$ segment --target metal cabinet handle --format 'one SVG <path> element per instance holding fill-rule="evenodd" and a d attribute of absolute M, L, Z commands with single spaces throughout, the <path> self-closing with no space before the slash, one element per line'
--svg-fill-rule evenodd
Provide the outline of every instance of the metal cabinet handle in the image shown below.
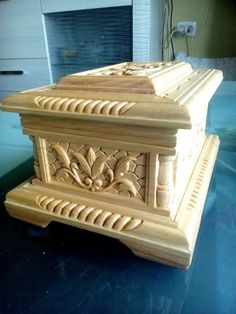
<path fill-rule="evenodd" d="M 1 72 L 0 70 L 0 75 L 23 75 L 24 73 L 24 71 L 22 70 L 2 70 Z"/>

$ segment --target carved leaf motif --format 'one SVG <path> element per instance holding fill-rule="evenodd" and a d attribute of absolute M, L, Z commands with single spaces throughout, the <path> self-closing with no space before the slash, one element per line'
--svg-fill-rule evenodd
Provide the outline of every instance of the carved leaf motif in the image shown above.
<path fill-rule="evenodd" d="M 94 179 L 101 174 L 102 174 L 103 170 L 104 170 L 104 166 L 106 162 L 109 158 L 107 157 L 100 157 L 96 159 L 93 165 L 92 170 L 92 176 L 91 174 L 92 179 Z"/>
<path fill-rule="evenodd" d="M 87 153 L 86 158 L 90 167 L 91 169 L 96 159 L 96 157 L 95 153 L 91 147 L 90 147 Z"/>
<path fill-rule="evenodd" d="M 60 142 L 60 148 L 61 146 L 63 150 L 67 153 L 68 152 L 69 144 L 68 142 Z"/>
<path fill-rule="evenodd" d="M 74 158 L 73 157 L 73 153 L 76 151 L 74 150 L 69 147 L 68 149 L 68 153 L 67 153 L 70 159 Z"/>
<path fill-rule="evenodd" d="M 126 157 L 124 157 L 119 160 L 116 165 L 115 172 L 115 176 L 116 178 L 124 175 L 129 169 L 129 165 L 131 160 L 135 159 L 129 156 Z"/>
<path fill-rule="evenodd" d="M 129 153 L 121 151 L 113 159 L 114 151 L 110 155 L 102 150 L 98 152 L 98 157 L 95 152 L 99 149 L 90 147 L 86 148 L 79 152 L 76 146 L 73 150 L 68 143 L 55 142 L 48 145 L 51 145 L 53 155 L 59 159 L 55 176 L 56 179 L 64 182 L 71 183 L 68 180 L 75 182 L 81 187 L 91 191 L 105 192 L 110 191 L 119 194 L 120 191 L 126 191 L 122 194 L 129 196 L 136 196 L 140 187 L 137 181 L 137 173 L 132 172 L 137 170 L 137 165 L 133 161 L 137 160 L 139 153 Z M 111 161 L 106 166 L 106 162 L 111 159 Z"/>
<path fill-rule="evenodd" d="M 106 174 L 109 178 L 109 181 L 112 182 L 114 178 L 114 173 L 112 169 L 110 168 L 109 168 L 106 173 Z"/>
<path fill-rule="evenodd" d="M 57 153 L 60 161 L 65 167 L 69 168 L 70 166 L 70 161 L 69 157 L 65 151 L 59 144 L 54 144 L 56 145 L 52 145 L 52 147 Z"/>
<path fill-rule="evenodd" d="M 135 187 L 133 183 L 127 179 L 122 177 L 118 179 L 118 183 L 122 183 L 122 185 L 126 187 L 129 192 L 135 196 L 136 196 L 136 194 L 137 192 Z"/>
<path fill-rule="evenodd" d="M 91 169 L 89 165 L 84 156 L 79 153 L 75 152 L 72 152 L 72 154 L 79 162 L 81 169 L 82 170 L 89 176 L 91 176 Z"/>
<path fill-rule="evenodd" d="M 71 169 L 74 175 L 77 176 L 78 175 L 77 170 L 79 169 L 77 163 L 73 162 L 71 164 Z"/>

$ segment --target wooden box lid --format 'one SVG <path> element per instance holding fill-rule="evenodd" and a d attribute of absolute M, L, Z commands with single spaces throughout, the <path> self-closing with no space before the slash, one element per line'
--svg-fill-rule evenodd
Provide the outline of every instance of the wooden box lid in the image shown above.
<path fill-rule="evenodd" d="M 157 95 L 163 92 L 174 83 L 175 79 L 191 74 L 192 70 L 189 64 L 181 62 L 156 62 L 148 63 L 126 62 L 102 68 L 77 73 L 63 77 L 59 80 L 54 88 L 61 90 L 76 90 L 85 91 L 108 92 L 147 94 Z"/>
<path fill-rule="evenodd" d="M 217 70 L 199 69 L 193 70 L 189 64 L 182 62 L 158 62 L 146 63 L 128 62 L 93 70 L 78 73 L 66 76 L 60 79 L 57 84 L 31 90 L 6 97 L 1 106 L 3 110 L 29 114 L 44 115 L 59 117 L 101 121 L 105 122 L 167 128 L 191 128 L 193 118 L 197 112 L 201 113 L 202 100 L 207 103 L 222 80 L 222 72 Z"/>

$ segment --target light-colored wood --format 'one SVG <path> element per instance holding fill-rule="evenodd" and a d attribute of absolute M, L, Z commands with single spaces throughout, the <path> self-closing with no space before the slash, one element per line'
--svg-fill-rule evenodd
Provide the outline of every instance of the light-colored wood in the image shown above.
<path fill-rule="evenodd" d="M 180 62 L 166 63 L 124 63 L 99 69 L 79 73 L 62 78 L 58 84 L 16 94 L 5 98 L 1 109 L 20 113 L 24 132 L 30 136 L 34 145 L 34 165 L 36 177 L 24 183 L 7 194 L 5 206 L 11 216 L 45 227 L 50 221 L 57 221 L 119 239 L 138 256 L 177 267 L 187 268 L 191 262 L 207 191 L 219 144 L 218 137 L 205 134 L 205 127 L 208 102 L 222 79 L 222 72 L 215 70 L 192 70 L 190 65 Z"/>
<path fill-rule="evenodd" d="M 170 156 L 159 155 L 159 170 L 157 178 L 157 183 L 156 193 L 157 205 L 159 207 L 166 208 L 168 211 L 169 205 L 171 201 L 173 186 L 173 166 L 172 157 Z"/>

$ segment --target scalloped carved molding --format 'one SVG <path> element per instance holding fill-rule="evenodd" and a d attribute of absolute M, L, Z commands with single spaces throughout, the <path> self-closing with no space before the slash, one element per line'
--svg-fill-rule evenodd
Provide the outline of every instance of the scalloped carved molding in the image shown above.
<path fill-rule="evenodd" d="M 115 231 L 128 231 L 133 230 L 139 227 L 143 222 L 143 220 L 137 218 L 133 218 L 125 215 L 117 214 L 97 208 L 79 204 L 51 197 L 44 195 L 40 195 L 37 199 L 37 203 L 39 207 L 46 211 L 50 212 L 57 215 L 72 219 L 78 220 L 79 222 L 83 222 L 97 226 L 106 228 L 111 229 Z"/>
<path fill-rule="evenodd" d="M 205 174 L 210 166 L 211 166 L 212 160 L 216 159 L 215 158 L 215 151 L 217 150 L 219 143 L 218 138 L 214 137 L 209 142 L 208 147 L 205 153 L 204 158 L 201 163 L 198 174 L 196 177 L 194 184 L 192 185 L 192 189 L 188 202 L 187 209 L 191 210 L 195 210 L 198 205 L 201 201 L 201 197 L 204 193 L 206 177 Z"/>
<path fill-rule="evenodd" d="M 57 111 L 72 112 L 76 112 L 82 114 L 89 114 L 108 115 L 112 115 L 117 116 L 125 114 L 128 111 L 137 103 L 133 102 L 122 101 L 100 100 L 84 99 L 68 98 L 64 98 L 44 96 L 37 96 L 34 101 L 36 105 L 43 109 Z"/>

